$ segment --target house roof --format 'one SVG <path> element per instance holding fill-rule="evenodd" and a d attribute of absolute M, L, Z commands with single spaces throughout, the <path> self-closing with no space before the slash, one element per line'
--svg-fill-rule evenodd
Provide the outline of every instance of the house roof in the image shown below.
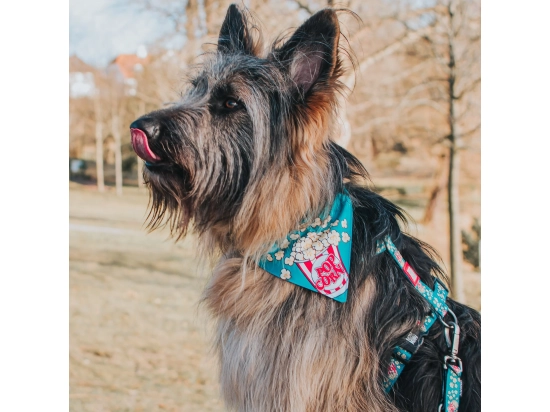
<path fill-rule="evenodd" d="M 144 65 L 149 61 L 148 57 L 144 58 L 141 58 L 134 54 L 121 54 L 110 63 L 117 66 L 120 72 L 125 79 L 134 78 L 135 76 L 135 69 L 137 64 Z"/>

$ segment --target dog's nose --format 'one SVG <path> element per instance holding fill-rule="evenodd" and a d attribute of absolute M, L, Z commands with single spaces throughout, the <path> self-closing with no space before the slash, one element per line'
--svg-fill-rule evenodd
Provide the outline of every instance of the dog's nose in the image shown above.
<path fill-rule="evenodd" d="M 137 155 L 146 161 L 146 164 L 152 164 L 162 159 L 151 150 L 149 143 L 155 140 L 159 135 L 159 123 L 153 118 L 144 116 L 134 121 L 130 126 L 132 146 Z"/>
<path fill-rule="evenodd" d="M 134 121 L 130 126 L 130 129 L 138 129 L 144 132 L 149 140 L 152 141 L 158 137 L 159 133 L 159 123 L 153 118 L 144 116 Z"/>

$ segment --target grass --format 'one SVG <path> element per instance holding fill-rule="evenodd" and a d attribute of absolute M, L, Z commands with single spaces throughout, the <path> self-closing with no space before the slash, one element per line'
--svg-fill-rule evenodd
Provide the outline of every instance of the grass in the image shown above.
<path fill-rule="evenodd" d="M 223 411 L 218 393 L 215 357 L 209 351 L 208 338 L 211 326 L 197 306 L 206 277 L 195 258 L 192 237 L 177 245 L 167 239 L 167 233 L 163 232 L 148 235 L 142 226 L 147 202 L 146 194 L 136 189 L 125 189 L 124 197 L 119 198 L 112 193 L 101 194 L 73 186 L 70 193 L 70 410 L 76 411 Z"/>
<path fill-rule="evenodd" d="M 212 325 L 198 304 L 209 270 L 196 259 L 194 238 L 190 236 L 177 244 L 170 240 L 166 231 L 147 233 L 144 227 L 148 197 L 144 190 L 125 187 L 123 197 L 117 197 L 112 190 L 100 195 L 93 186 L 70 184 L 70 411 L 196 411 L 211 412 L 223 410 L 217 382 L 217 365 L 209 344 Z M 466 277 L 468 303 L 479 309 L 479 273 L 467 272 Z M 439 248 L 443 232 L 413 225 L 416 235 Z M 401 192 L 397 191 L 396 198 L 416 220 L 421 216 L 423 200 L 411 201 L 399 197 Z"/>

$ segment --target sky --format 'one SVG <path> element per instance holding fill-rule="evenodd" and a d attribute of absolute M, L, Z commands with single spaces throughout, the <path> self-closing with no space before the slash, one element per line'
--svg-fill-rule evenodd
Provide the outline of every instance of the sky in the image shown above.
<path fill-rule="evenodd" d="M 118 55 L 126 53 L 136 53 L 140 45 L 148 45 L 153 43 L 172 29 L 170 22 L 151 12 L 146 12 L 139 9 L 139 0 L 70 0 L 69 9 L 69 55 L 75 54 L 87 63 L 99 67 L 104 67 Z M 173 2 L 162 2 L 166 6 L 181 7 L 181 2 L 185 5 L 185 0 L 178 0 Z M 297 7 L 295 3 L 281 0 L 282 5 L 290 10 Z M 173 36 L 170 40 L 174 47 L 181 46 L 182 39 Z M 307 13 L 303 12 L 302 21 L 307 17 Z M 247 4 L 248 0 L 244 0 L 243 4 Z"/>
<path fill-rule="evenodd" d="M 119 54 L 128 53 L 136 53 L 139 46 L 150 44 L 163 35 L 170 27 L 159 18 L 149 13 L 140 12 L 137 6 L 132 5 L 132 0 L 70 0 L 69 17 L 69 55 L 75 54 L 87 63 L 100 67 L 104 67 Z"/>

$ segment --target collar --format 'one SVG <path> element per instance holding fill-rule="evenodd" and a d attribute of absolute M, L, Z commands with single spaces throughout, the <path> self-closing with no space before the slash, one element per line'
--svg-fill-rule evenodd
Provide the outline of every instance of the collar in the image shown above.
<path fill-rule="evenodd" d="M 324 295 L 339 302 L 346 302 L 349 277 L 351 254 L 353 211 L 351 200 L 347 194 L 338 194 L 335 199 L 328 215 L 318 216 L 311 225 L 303 224 L 297 229 L 289 233 L 283 241 L 276 243 L 266 255 L 261 258 L 259 265 L 262 269 L 283 280 Z"/>

